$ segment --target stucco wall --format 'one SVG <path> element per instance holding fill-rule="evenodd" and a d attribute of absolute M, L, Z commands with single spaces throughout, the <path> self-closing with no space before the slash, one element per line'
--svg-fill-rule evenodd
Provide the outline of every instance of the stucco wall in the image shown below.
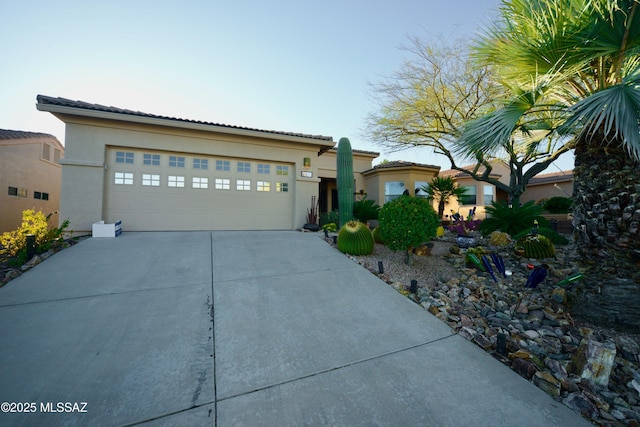
<path fill-rule="evenodd" d="M 0 232 L 15 230 L 21 226 L 22 210 L 33 209 L 48 215 L 59 210 L 61 174 L 61 167 L 54 162 L 54 148 L 59 149 L 62 155 L 63 148 L 57 140 L 41 137 L 43 138 L 35 138 L 11 140 L 0 140 Z M 9 196 L 8 187 L 13 187 L 26 190 L 26 197 Z M 44 143 L 51 145 L 51 161 L 42 159 L 42 147 Z M 35 191 L 48 194 L 48 200 L 34 199 Z M 50 226 L 58 226 L 59 214 L 53 214 L 50 219 Z"/>

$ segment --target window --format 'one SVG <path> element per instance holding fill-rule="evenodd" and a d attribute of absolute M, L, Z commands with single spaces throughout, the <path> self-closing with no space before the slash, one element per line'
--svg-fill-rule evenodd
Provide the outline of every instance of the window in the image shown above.
<path fill-rule="evenodd" d="M 289 168 L 288 166 L 278 165 L 276 167 L 276 174 L 278 175 L 287 176 L 289 173 Z"/>
<path fill-rule="evenodd" d="M 160 186 L 160 177 L 159 175 L 151 174 L 143 174 L 142 177 L 142 185 L 145 186 Z"/>
<path fill-rule="evenodd" d="M 133 173 L 115 172 L 114 184 L 118 185 L 133 185 Z"/>
<path fill-rule="evenodd" d="M 159 166 L 160 164 L 160 155 L 158 154 L 154 154 L 144 153 L 143 156 L 143 164 L 146 165 Z"/>
<path fill-rule="evenodd" d="M 169 166 L 171 167 L 175 167 L 184 168 L 185 166 L 185 157 L 173 156 L 169 156 Z"/>
<path fill-rule="evenodd" d="M 216 170 L 219 171 L 230 171 L 230 161 L 220 160 L 216 160 Z"/>
<path fill-rule="evenodd" d="M 27 190 L 24 188 L 20 188 L 8 186 L 8 195 L 13 196 L 26 198 L 27 196 Z"/>
<path fill-rule="evenodd" d="M 276 192 L 288 192 L 288 183 L 284 182 L 276 182 Z"/>
<path fill-rule="evenodd" d="M 208 168 L 208 159 L 194 158 L 193 161 L 193 168 L 196 169 L 207 170 Z"/>
<path fill-rule="evenodd" d="M 42 192 L 34 191 L 34 199 L 45 200 L 45 201 L 49 200 L 49 194 L 45 192 Z"/>
<path fill-rule="evenodd" d="M 250 189 L 250 181 L 248 180 L 237 180 L 236 182 L 237 184 L 236 189 L 239 191 L 249 191 Z"/>
<path fill-rule="evenodd" d="M 208 178 L 204 177 L 193 177 L 192 180 L 192 188 L 201 189 L 207 189 L 208 187 Z"/>
<path fill-rule="evenodd" d="M 268 164 L 258 164 L 257 166 L 257 170 L 258 174 L 270 174 L 270 165 Z"/>
<path fill-rule="evenodd" d="M 117 151 L 116 154 L 116 163 L 134 164 L 134 153 L 132 152 Z"/>
<path fill-rule="evenodd" d="M 472 186 L 465 186 L 461 187 L 466 190 L 464 195 L 460 197 L 459 201 L 461 205 L 474 205 L 477 203 L 476 198 L 476 186 L 474 185 Z"/>
<path fill-rule="evenodd" d="M 270 182 L 266 181 L 258 181 L 257 184 L 257 191 L 260 192 L 269 192 L 270 190 Z"/>
<path fill-rule="evenodd" d="M 403 194 L 405 190 L 404 182 L 385 182 L 385 203 L 393 200 L 397 198 Z"/>
<path fill-rule="evenodd" d="M 230 188 L 230 181 L 231 180 L 227 179 L 216 178 L 215 181 L 215 189 L 224 190 L 229 190 Z"/>
<path fill-rule="evenodd" d="M 50 161 L 50 152 L 51 146 L 48 144 L 44 143 L 42 147 L 42 159 L 49 161 Z"/>
<path fill-rule="evenodd" d="M 56 148 L 55 150 L 54 148 L 54 161 L 55 163 L 59 163 L 61 155 L 61 150 Z"/>
<path fill-rule="evenodd" d="M 246 162 L 237 162 L 237 172 L 251 173 L 250 172 L 250 163 Z"/>
<path fill-rule="evenodd" d="M 494 199 L 493 198 L 493 186 L 491 185 L 484 185 L 483 194 L 484 192 L 484 205 L 487 206 L 491 205 Z"/>
<path fill-rule="evenodd" d="M 172 175 L 168 176 L 168 187 L 176 187 L 183 188 L 184 186 L 184 176 L 170 176 Z"/>
<path fill-rule="evenodd" d="M 428 193 L 425 189 L 429 187 L 429 183 L 425 181 L 416 181 L 415 184 L 415 188 L 414 193 L 416 197 L 427 198 L 429 197 Z"/>

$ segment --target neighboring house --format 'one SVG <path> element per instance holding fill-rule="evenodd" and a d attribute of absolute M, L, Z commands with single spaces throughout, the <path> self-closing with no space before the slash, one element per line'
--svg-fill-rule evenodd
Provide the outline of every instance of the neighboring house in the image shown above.
<path fill-rule="evenodd" d="M 22 131 L 0 129 L 0 232 L 12 231 L 20 227 L 22 220 L 22 211 L 29 209 L 41 211 L 46 215 L 52 214 L 50 220 L 51 226 L 57 226 L 59 221 L 57 213 L 59 209 L 61 178 L 61 167 L 59 162 L 64 155 L 64 147 L 54 136 L 47 134 Z"/>
<path fill-rule="evenodd" d="M 537 202 L 543 200 L 549 199 L 553 197 L 566 197 L 571 198 L 573 193 L 573 171 L 571 170 L 537 175 L 529 181 L 525 192 L 521 197 L 521 201 L 524 203 L 532 200 Z"/>

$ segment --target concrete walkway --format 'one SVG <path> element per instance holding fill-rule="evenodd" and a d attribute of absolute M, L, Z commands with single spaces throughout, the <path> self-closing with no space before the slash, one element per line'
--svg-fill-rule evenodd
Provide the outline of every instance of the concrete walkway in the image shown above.
<path fill-rule="evenodd" d="M 313 234 L 293 232 L 232 232 L 126 233 L 115 239 L 88 239 L 59 253 L 0 289 L 0 402 L 16 402 L 12 409 L 26 408 L 34 413 L 0 413 L 0 425 L 41 426 L 112 426 L 135 425 L 164 426 L 372 426 L 586 426 L 590 424 L 466 340 Z"/>

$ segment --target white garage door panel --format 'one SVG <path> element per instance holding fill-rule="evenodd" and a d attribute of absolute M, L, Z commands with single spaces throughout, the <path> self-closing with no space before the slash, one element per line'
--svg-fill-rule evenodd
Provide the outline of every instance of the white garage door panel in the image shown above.
<path fill-rule="evenodd" d="M 216 157 L 196 156 L 208 159 L 208 170 L 193 169 L 193 156 L 172 153 L 140 151 L 114 148 L 108 151 L 108 165 L 105 178 L 105 221 L 110 222 L 122 220 L 124 230 L 137 231 L 182 230 L 236 230 L 291 229 L 293 225 L 293 176 L 293 165 L 279 165 L 288 168 L 288 176 L 277 175 L 275 163 L 254 161 L 245 159 L 223 159 L 230 162 L 229 171 L 215 171 Z M 144 165 L 143 158 L 145 152 L 160 156 L 160 165 Z M 184 176 L 184 187 L 178 188 L 168 186 L 169 176 Z M 184 157 L 184 167 L 178 168 L 169 166 L 169 156 Z M 193 188 L 192 177 L 207 178 L 208 188 Z M 229 179 L 229 189 L 215 189 L 215 178 Z M 250 181 L 250 191 L 236 190 L 236 179 Z M 251 173 L 237 172 L 236 166 L 239 161 L 251 164 Z M 270 164 L 270 174 L 257 174 L 257 163 Z M 257 181 L 270 182 L 270 192 L 257 192 Z M 156 186 L 142 185 L 144 175 L 155 175 Z M 276 182 L 287 182 L 289 192 L 276 192 Z M 123 163 L 122 158 L 133 161 Z"/>

